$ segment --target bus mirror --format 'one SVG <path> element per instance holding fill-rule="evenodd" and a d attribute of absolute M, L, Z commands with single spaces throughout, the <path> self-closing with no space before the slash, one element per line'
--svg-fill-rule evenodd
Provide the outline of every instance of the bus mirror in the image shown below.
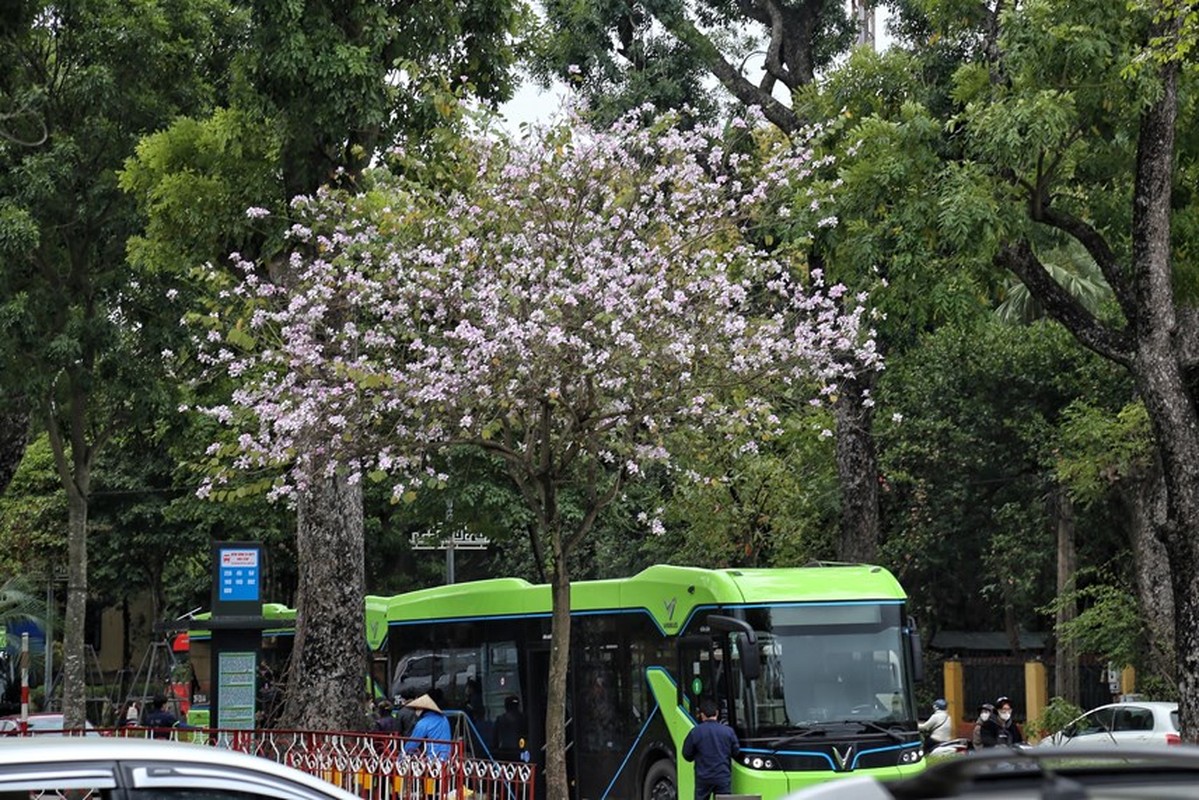
<path fill-rule="evenodd" d="M 749 636 L 743 632 L 736 632 L 735 637 L 740 657 L 740 664 L 742 675 L 745 681 L 755 681 L 760 676 L 761 668 L 759 649 L 756 641 L 750 641 Z"/>
<path fill-rule="evenodd" d="M 748 644 L 754 645 L 756 650 L 757 639 L 755 630 L 744 620 L 721 615 L 711 614 L 706 619 L 707 624 L 712 630 L 733 633 L 741 633 L 745 634 Z"/>
<path fill-rule="evenodd" d="M 740 663 L 743 677 L 747 681 L 756 680 L 760 674 L 760 657 L 756 633 L 751 625 L 744 620 L 722 615 L 711 614 L 706 619 L 707 625 L 714 631 L 720 631 L 734 634 L 740 656 Z"/>
<path fill-rule="evenodd" d="M 921 682 L 924 680 L 924 671 L 922 645 L 921 637 L 913 621 L 909 621 L 909 625 L 907 633 L 912 660 L 914 681 Z"/>

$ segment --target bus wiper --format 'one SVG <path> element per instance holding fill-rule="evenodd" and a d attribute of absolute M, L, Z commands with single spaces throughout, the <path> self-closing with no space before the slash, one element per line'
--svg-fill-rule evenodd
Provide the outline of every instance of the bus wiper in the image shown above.
<path fill-rule="evenodd" d="M 775 752 L 786 745 L 796 743 L 810 736 L 817 735 L 821 735 L 825 733 L 823 729 L 814 726 L 796 725 L 798 732 L 787 736 L 771 744 L 771 749 Z"/>
<path fill-rule="evenodd" d="M 909 740 L 893 728 L 885 727 L 873 721 L 863 720 L 846 720 L 847 723 L 856 723 L 866 728 L 887 734 L 894 740 L 898 742 L 905 742 Z"/>

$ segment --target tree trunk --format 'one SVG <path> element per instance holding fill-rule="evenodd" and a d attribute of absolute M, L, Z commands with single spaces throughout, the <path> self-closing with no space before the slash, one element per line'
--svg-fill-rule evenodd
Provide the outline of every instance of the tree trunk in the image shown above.
<path fill-rule="evenodd" d="M 0 494 L 3 494 L 6 488 L 11 481 L 23 457 L 28 438 L 30 417 L 28 405 L 20 400 L 9 402 L 0 413 Z"/>
<path fill-rule="evenodd" d="M 81 729 L 85 727 L 86 713 L 86 660 L 84 635 L 86 619 L 87 579 L 87 528 L 88 504 L 86 496 L 76 489 L 68 490 L 68 581 L 66 611 L 64 621 L 62 710 L 64 715 L 64 727 L 68 729 Z M 46 647 L 53 646 L 48 641 Z"/>
<path fill-rule="evenodd" d="M 1145 625 L 1148 643 L 1147 662 L 1150 672 L 1171 683 L 1175 680 L 1174 613 L 1170 560 L 1164 545 L 1156 536 L 1157 531 L 1164 528 L 1166 513 L 1164 487 L 1159 469 L 1153 469 L 1150 474 L 1133 484 L 1127 499 L 1130 509 L 1129 529 L 1134 561 L 1138 602 Z"/>
<path fill-rule="evenodd" d="M 1077 601 L 1073 597 L 1067 602 L 1062 602 L 1056 611 L 1055 626 L 1059 633 L 1056 639 L 1055 668 L 1054 672 L 1055 694 L 1076 706 L 1080 705 L 1080 685 L 1077 649 L 1074 642 L 1061 636 L 1060 631 L 1077 617 Z M 1060 487 L 1056 490 L 1057 532 L 1057 594 L 1059 598 L 1075 590 L 1074 579 L 1077 569 L 1077 556 L 1075 544 L 1076 525 L 1072 502 L 1064 489 Z"/>
<path fill-rule="evenodd" d="M 565 726 L 566 720 L 566 694 L 571 632 L 569 571 L 559 531 L 552 531 L 551 535 L 553 544 L 553 559 L 551 585 L 552 601 L 551 644 L 546 715 L 546 779 L 548 800 L 567 800 L 570 796 L 566 763 L 567 742 Z"/>
<path fill-rule="evenodd" d="M 836 458 L 841 494 L 840 538 L 837 559 L 849 562 L 873 563 L 877 562 L 880 529 L 878 499 L 878 462 L 872 433 L 873 407 L 867 400 L 875 381 L 875 373 L 847 381 L 834 406 L 836 422 Z"/>
<path fill-rule="evenodd" d="M 340 475 L 330 478 L 315 478 L 311 489 L 299 498 L 297 520 L 297 561 L 300 569 L 296 606 L 296 629 L 292 660 L 285 687 L 286 701 L 282 723 L 287 728 L 331 730 L 361 730 L 367 722 L 365 711 L 366 641 L 363 602 L 365 591 L 364 523 L 361 486 Z"/>

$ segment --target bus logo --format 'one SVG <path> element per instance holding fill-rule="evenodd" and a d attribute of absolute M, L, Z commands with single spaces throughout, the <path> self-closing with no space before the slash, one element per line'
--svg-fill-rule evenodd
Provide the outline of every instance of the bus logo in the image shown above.
<path fill-rule="evenodd" d="M 673 615 L 674 615 L 677 603 L 677 597 L 663 602 L 668 616 L 668 620 L 673 620 Z"/>
<path fill-rule="evenodd" d="M 834 758 L 838 767 L 842 771 L 848 770 L 847 764 L 849 764 L 852 757 L 854 748 L 851 744 L 843 754 L 836 746 L 832 747 Z"/>

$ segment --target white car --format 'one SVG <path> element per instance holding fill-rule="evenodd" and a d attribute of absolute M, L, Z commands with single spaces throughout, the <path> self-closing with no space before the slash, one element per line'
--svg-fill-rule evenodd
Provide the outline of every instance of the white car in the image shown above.
<path fill-rule="evenodd" d="M 1130 745 L 1149 746 L 1180 745 L 1178 705 L 1172 702 L 1134 702 L 1130 701 L 1099 706 L 1073 721 L 1061 730 L 1041 740 L 1040 745 L 1069 748 L 1078 747 L 1095 748 L 1109 746 Z"/>
<path fill-rule="evenodd" d="M 26 735 L 59 735 L 63 734 L 64 720 L 63 714 L 50 712 L 39 712 L 28 714 L 26 722 Z M 21 720 L 19 715 L 0 717 L 0 735 L 13 736 L 20 734 L 21 730 Z M 85 727 L 89 736 L 95 736 L 99 735 L 90 721 L 85 723 Z"/>
<path fill-rule="evenodd" d="M 66 797 L 93 800 L 118 797 L 168 800 L 360 800 L 356 796 L 318 778 L 269 760 L 202 744 L 99 736 L 95 737 L 21 737 L 0 743 L 0 797 Z"/>

